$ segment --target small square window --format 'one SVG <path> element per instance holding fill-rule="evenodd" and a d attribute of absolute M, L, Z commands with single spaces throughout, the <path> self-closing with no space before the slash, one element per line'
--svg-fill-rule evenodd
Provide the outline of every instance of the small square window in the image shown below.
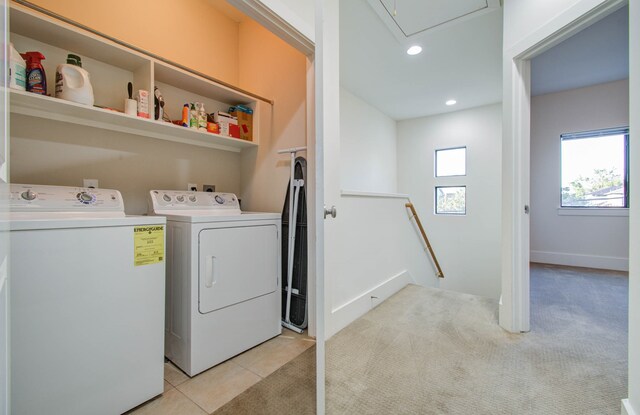
<path fill-rule="evenodd" d="M 435 191 L 435 197 L 436 201 L 435 212 L 437 214 L 464 215 L 466 214 L 466 186 L 436 186 Z"/>
<path fill-rule="evenodd" d="M 466 147 L 461 147 L 457 148 L 454 148 L 438 150 L 435 151 L 435 177 L 458 176 L 462 176 L 466 175 Z"/>

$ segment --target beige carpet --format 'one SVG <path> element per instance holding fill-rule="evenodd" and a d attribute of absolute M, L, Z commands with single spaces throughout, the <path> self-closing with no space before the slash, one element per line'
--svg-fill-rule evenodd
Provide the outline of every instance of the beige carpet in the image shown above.
<path fill-rule="evenodd" d="M 592 272 L 535 265 L 532 270 L 532 332 L 521 335 L 508 334 L 497 325 L 497 303 L 493 301 L 474 296 L 410 285 L 333 337 L 327 344 L 327 414 L 344 414 L 524 414 L 599 415 L 620 413 L 620 399 L 626 396 L 627 348 L 626 318 L 627 296 L 627 279 L 623 274 Z"/>
<path fill-rule="evenodd" d="M 215 415 L 280 415 L 284 414 L 299 415 L 315 415 L 316 401 L 315 345 L 314 345 L 260 382 L 253 386 L 213 413 Z"/>

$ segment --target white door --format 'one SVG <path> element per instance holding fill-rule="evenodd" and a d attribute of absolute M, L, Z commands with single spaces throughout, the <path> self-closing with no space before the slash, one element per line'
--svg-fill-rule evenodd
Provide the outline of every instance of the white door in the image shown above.
<path fill-rule="evenodd" d="M 277 228 L 274 224 L 273 225 L 253 226 L 207 229 L 200 232 L 199 237 L 199 312 L 204 314 L 274 292 L 278 289 L 279 264 Z M 252 261 L 247 260 L 247 254 L 251 254 Z"/>
<path fill-rule="evenodd" d="M 6 229 L 0 229 L 0 415 L 6 415 L 10 414 L 9 389 L 9 329 L 8 306 L 8 272 L 9 236 Z M 2 33 L 4 56 L 0 71 L 2 90 L 0 94 L 0 211 L 0 218 L 9 209 L 4 197 L 8 192 L 8 127 L 8 103 L 6 70 L 8 40 L 7 5 L 6 0 L 0 0 L 0 22 Z"/>
<path fill-rule="evenodd" d="M 339 221 L 333 217 L 332 212 L 339 216 L 340 184 L 340 135 L 339 78 L 339 0 L 316 0 L 315 85 L 315 107 L 316 141 L 314 150 L 315 172 L 315 198 L 314 205 L 316 237 L 316 255 L 317 306 L 318 326 L 317 363 L 317 415 L 323 415 L 325 410 L 324 361 L 325 357 L 324 340 L 331 307 L 330 290 L 324 275 L 332 275 L 332 267 L 335 263 Z"/>

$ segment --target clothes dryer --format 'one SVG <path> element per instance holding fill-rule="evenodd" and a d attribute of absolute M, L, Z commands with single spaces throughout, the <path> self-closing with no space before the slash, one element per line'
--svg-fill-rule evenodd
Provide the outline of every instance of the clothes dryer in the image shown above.
<path fill-rule="evenodd" d="M 13 415 L 52 414 L 78 415 L 95 414 L 119 414 L 163 393 L 163 338 L 165 266 L 164 233 L 165 221 L 163 217 L 125 216 L 122 196 L 117 190 L 10 184 L 9 217 L 0 220 L 10 231 L 10 306 L 11 402 Z"/>
<path fill-rule="evenodd" d="M 150 194 L 150 214 L 167 216 L 167 269 L 166 292 L 165 356 L 189 375 L 193 376 L 281 333 L 280 266 L 280 245 L 281 223 L 280 214 L 242 212 L 237 197 L 231 193 L 191 192 L 152 190 Z"/>

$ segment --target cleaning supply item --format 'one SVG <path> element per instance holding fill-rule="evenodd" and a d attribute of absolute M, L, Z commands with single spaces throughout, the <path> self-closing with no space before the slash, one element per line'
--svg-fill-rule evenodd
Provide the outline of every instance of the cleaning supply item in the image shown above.
<path fill-rule="evenodd" d="M 21 90 L 26 90 L 26 65 L 24 60 L 17 51 L 14 47 L 12 43 L 10 43 L 9 54 L 9 69 L 8 73 L 9 77 L 9 87 L 14 89 Z"/>
<path fill-rule="evenodd" d="M 207 129 L 207 114 L 205 110 L 204 105 L 203 103 L 199 103 L 198 112 L 198 129 L 202 131 L 206 131 Z"/>
<path fill-rule="evenodd" d="M 26 90 L 29 92 L 46 95 L 47 91 L 46 77 L 45 70 L 40 62 L 46 58 L 42 53 L 36 51 L 32 51 L 21 54 L 21 56 L 26 60 Z"/>
<path fill-rule="evenodd" d="M 67 63 L 58 65 L 56 72 L 56 80 L 55 97 L 71 101 L 78 103 L 92 106 L 94 103 L 93 89 L 89 78 L 89 74 L 86 70 L 82 68 L 81 59 L 78 55 L 68 54 Z"/>
<path fill-rule="evenodd" d="M 137 95 L 137 99 L 138 103 L 137 108 L 137 113 L 138 117 L 145 118 L 150 118 L 149 111 L 149 92 L 146 90 L 138 90 Z"/>
<path fill-rule="evenodd" d="M 185 103 L 182 110 L 182 116 L 181 125 L 184 127 L 189 127 L 190 114 L 189 105 L 188 103 Z"/>
<path fill-rule="evenodd" d="M 189 122 L 189 127 L 192 129 L 197 129 L 198 127 L 198 118 L 197 111 L 196 107 L 194 103 L 190 103 Z"/>

